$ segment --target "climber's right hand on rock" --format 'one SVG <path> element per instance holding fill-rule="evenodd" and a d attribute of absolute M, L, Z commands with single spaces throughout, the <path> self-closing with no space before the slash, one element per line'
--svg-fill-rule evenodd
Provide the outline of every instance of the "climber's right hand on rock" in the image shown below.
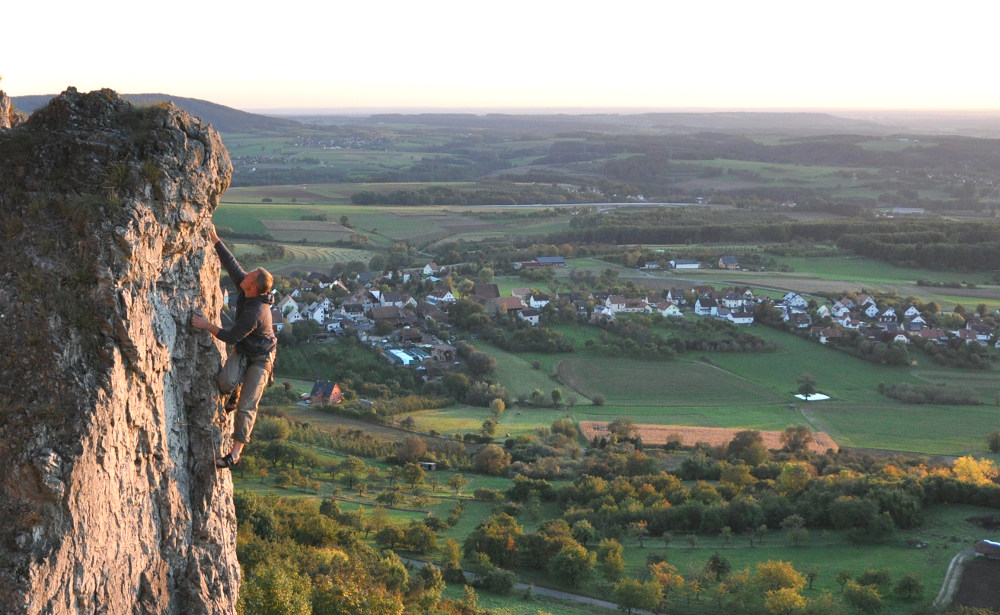
<path fill-rule="evenodd" d="M 205 318 L 199 313 L 196 312 L 192 314 L 190 324 L 194 327 L 200 329 L 207 329 L 209 325 L 209 321 Z"/>

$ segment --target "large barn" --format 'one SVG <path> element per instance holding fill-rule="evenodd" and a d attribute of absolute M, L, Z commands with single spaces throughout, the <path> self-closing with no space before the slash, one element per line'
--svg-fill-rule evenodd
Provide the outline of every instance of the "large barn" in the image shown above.
<path fill-rule="evenodd" d="M 974 549 L 977 553 L 985 556 L 991 559 L 1000 559 L 1000 543 L 983 539 L 985 540 L 980 540 L 975 544 Z"/>

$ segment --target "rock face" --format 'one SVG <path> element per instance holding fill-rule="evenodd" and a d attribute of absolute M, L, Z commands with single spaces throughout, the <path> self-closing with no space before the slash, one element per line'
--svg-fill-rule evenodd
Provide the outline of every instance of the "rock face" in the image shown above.
<path fill-rule="evenodd" d="M 230 433 L 213 380 L 225 353 L 206 333 L 187 326 L 194 309 L 216 318 L 222 306 L 217 259 L 207 237 L 207 224 L 231 178 L 231 162 L 216 131 L 172 105 L 136 109 L 109 89 L 82 95 L 71 88 L 19 125 L 0 133 L 0 332 L 6 345 L 0 361 L 0 613 L 36 613 L 169 614 L 234 613 L 240 582 L 230 475 L 214 468 L 215 453 L 228 445 L 223 434 Z"/>
<path fill-rule="evenodd" d="M 10 99 L 5 92 L 0 91 L 0 130 L 8 129 L 23 122 L 25 118 L 14 109 Z"/>

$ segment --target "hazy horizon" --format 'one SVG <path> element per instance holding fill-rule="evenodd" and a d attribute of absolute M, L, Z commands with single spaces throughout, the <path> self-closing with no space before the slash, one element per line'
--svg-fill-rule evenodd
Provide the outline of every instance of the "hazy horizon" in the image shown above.
<path fill-rule="evenodd" d="M 1000 5 L 976 1 L 930 11 L 896 0 L 873 3 L 851 0 L 828 4 L 773 0 L 754 3 L 726 0 L 711 4 L 622 1 L 611 7 L 556 0 L 541 3 L 515 0 L 498 5 L 439 0 L 418 3 L 390 0 L 376 4 L 331 5 L 307 0 L 284 10 L 257 11 L 242 5 L 175 0 L 166 11 L 160 5 L 98 0 L 91 4 L 67 3 L 59 8 L 58 19 L 45 20 L 44 37 L 31 27 L 9 28 L 4 43 L 9 52 L 0 63 L 1 86 L 11 97 L 63 91 L 71 85 L 84 92 L 107 87 L 122 93 L 163 92 L 257 112 L 278 110 L 477 109 L 529 109 L 535 112 L 637 110 L 944 110 L 1000 110 L 1000 82 L 989 78 L 992 73 L 992 13 L 1000 13 Z M 22 2 L 8 9 L 8 24 L 38 23 L 43 9 Z"/>

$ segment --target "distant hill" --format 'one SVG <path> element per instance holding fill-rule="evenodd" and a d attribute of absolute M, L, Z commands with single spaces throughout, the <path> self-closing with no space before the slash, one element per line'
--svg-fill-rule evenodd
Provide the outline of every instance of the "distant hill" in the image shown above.
<path fill-rule="evenodd" d="M 285 131 L 301 126 L 301 123 L 293 120 L 254 114 L 203 100 L 159 94 L 121 94 L 122 98 L 136 105 L 147 106 L 167 101 L 172 102 L 185 111 L 212 125 L 215 129 L 222 133 Z M 55 95 L 11 96 L 14 107 L 22 113 L 29 114 L 47 104 Z"/>
<path fill-rule="evenodd" d="M 365 118 L 364 122 L 376 124 L 422 124 L 453 128 L 540 131 L 590 131 L 626 134 L 682 134 L 705 131 L 732 134 L 781 134 L 791 136 L 811 136 L 833 134 L 863 134 L 880 135 L 893 132 L 896 128 L 866 120 L 840 117 L 828 113 L 808 112 L 658 112 L 629 114 L 602 113 L 588 114 L 542 114 L 526 115 L 493 113 L 482 115 L 463 113 L 380 114 Z"/>

